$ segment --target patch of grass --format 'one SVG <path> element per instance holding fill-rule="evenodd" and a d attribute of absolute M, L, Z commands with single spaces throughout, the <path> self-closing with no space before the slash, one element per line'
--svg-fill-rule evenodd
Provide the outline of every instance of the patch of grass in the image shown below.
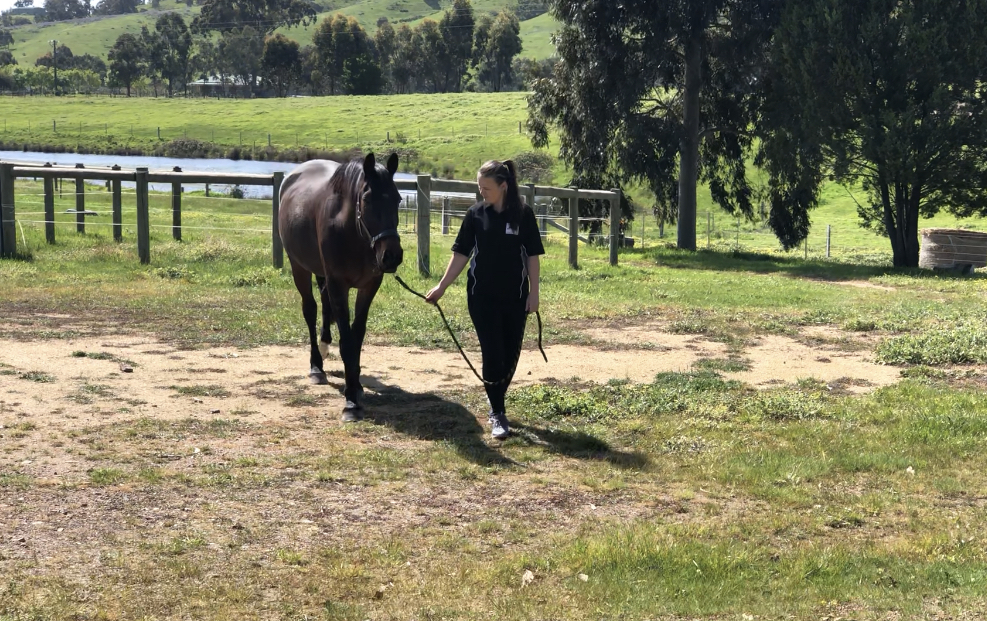
<path fill-rule="evenodd" d="M 206 397 L 225 398 L 231 395 L 230 391 L 219 385 L 192 385 L 188 386 L 172 385 L 169 387 L 180 395 L 195 397 Z"/>
<path fill-rule="evenodd" d="M 33 481 L 32 477 L 22 474 L 0 472 L 0 488 L 25 489 L 29 488 L 32 485 Z"/>
<path fill-rule="evenodd" d="M 139 365 L 133 361 L 119 357 L 113 354 L 106 352 L 88 352 L 80 350 L 76 350 L 71 353 L 71 357 L 81 358 L 85 358 L 97 360 L 105 360 L 125 363 L 135 368 Z"/>
<path fill-rule="evenodd" d="M 279 561 L 287 565 L 301 567 L 309 564 L 309 562 L 302 553 L 294 550 L 286 549 L 279 549 L 276 555 Z"/>
<path fill-rule="evenodd" d="M 291 396 L 285 401 L 285 405 L 292 407 L 309 407 L 314 406 L 321 402 L 321 397 L 315 395 L 303 394 L 296 394 Z"/>
<path fill-rule="evenodd" d="M 19 373 L 18 377 L 21 379 L 38 383 L 54 383 L 56 380 L 55 376 L 49 373 L 38 371 L 28 371 Z"/>
<path fill-rule="evenodd" d="M 716 358 L 702 358 L 693 363 L 693 369 L 728 373 L 748 371 L 752 368 L 752 364 L 750 360 L 738 358 L 728 358 L 724 359 Z"/>
<path fill-rule="evenodd" d="M 114 485 L 122 481 L 126 478 L 126 474 L 121 470 L 114 468 L 101 468 L 93 468 L 88 473 L 89 481 L 95 485 L 102 486 Z"/>
<path fill-rule="evenodd" d="M 185 535 L 183 536 L 175 537 L 163 543 L 156 546 L 162 554 L 170 556 L 181 556 L 193 551 L 197 550 L 205 546 L 206 542 L 204 538 L 198 535 Z"/>
<path fill-rule="evenodd" d="M 887 364 L 915 364 L 932 365 L 980 363 L 987 362 L 987 328 L 981 323 L 971 323 L 957 326 L 940 325 L 918 333 L 890 337 L 879 344 L 875 352 L 876 359 Z"/>

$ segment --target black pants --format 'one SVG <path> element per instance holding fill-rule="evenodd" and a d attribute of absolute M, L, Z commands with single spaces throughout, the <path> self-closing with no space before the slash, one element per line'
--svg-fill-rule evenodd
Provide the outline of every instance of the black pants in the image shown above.
<path fill-rule="evenodd" d="M 496 386 L 484 385 L 493 412 L 505 412 L 505 396 L 519 356 L 527 318 L 525 299 L 502 302 L 474 298 L 469 295 L 468 304 L 469 312 L 477 334 L 482 354 L 482 376 L 487 381 L 496 382 L 507 379 Z"/>

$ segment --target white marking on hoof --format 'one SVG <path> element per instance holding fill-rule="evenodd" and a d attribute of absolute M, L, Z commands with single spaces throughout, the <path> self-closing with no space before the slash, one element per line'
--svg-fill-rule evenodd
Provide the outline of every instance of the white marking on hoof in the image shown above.
<path fill-rule="evenodd" d="M 323 341 L 319 341 L 319 351 L 324 361 L 327 358 L 329 351 L 330 344 Z"/>

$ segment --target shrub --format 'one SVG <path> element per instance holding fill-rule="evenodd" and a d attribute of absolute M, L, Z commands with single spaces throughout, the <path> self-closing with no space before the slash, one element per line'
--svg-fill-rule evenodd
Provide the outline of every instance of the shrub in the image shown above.
<path fill-rule="evenodd" d="M 547 153 L 534 151 L 520 153 L 514 156 L 513 161 L 517 169 L 518 180 L 522 183 L 551 184 L 554 176 L 552 171 L 555 161 L 553 157 Z"/>

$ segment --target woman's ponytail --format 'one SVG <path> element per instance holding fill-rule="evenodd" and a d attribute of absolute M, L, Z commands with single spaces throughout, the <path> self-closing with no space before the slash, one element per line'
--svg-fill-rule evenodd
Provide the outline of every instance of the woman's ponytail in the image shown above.
<path fill-rule="evenodd" d="M 489 161 L 480 167 L 480 176 L 493 178 L 498 183 L 506 183 L 507 189 L 504 199 L 505 218 L 515 231 L 519 229 L 523 205 L 517 180 L 516 167 L 512 160 L 507 160 L 503 162 Z"/>

